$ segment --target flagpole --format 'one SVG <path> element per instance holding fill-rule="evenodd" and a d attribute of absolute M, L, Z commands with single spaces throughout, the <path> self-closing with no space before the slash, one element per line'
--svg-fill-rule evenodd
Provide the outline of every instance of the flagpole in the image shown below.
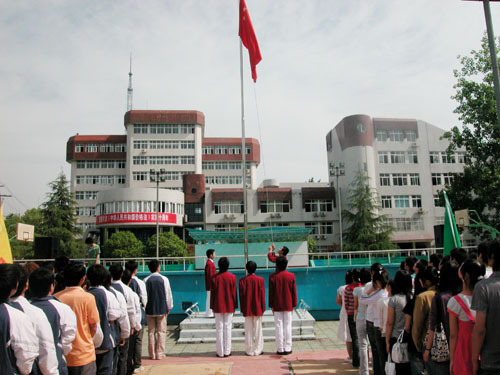
<path fill-rule="evenodd" d="M 242 137 L 242 176 L 243 196 L 244 235 L 244 265 L 245 269 L 248 261 L 248 225 L 247 206 L 247 202 L 246 163 L 246 155 L 245 132 L 245 126 L 244 103 L 244 96 L 243 73 L 243 44 L 240 38 L 240 71 L 241 93 L 241 115 Z"/>

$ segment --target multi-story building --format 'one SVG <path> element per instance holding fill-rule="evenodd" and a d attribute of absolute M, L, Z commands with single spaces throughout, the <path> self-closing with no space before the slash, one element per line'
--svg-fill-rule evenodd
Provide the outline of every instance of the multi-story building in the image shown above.
<path fill-rule="evenodd" d="M 336 179 L 334 167 L 342 163 L 345 175 L 338 178 L 342 207 L 347 208 L 348 191 L 358 171 L 362 170 L 368 175 L 370 186 L 378 192 L 382 209 L 380 213 L 388 216 L 388 223 L 397 229 L 391 238 L 401 248 L 419 248 L 430 247 L 434 239 L 434 226 L 444 223 L 444 208 L 436 205 L 439 190 L 443 190 L 446 184 L 450 183 L 455 174 L 463 172 L 466 150 L 460 149 L 450 154 L 446 153 L 449 142 L 442 138 L 445 131 L 424 121 L 409 119 L 394 119 L 374 118 L 364 115 L 354 115 L 343 118 L 327 135 L 326 139 L 328 164 L 332 167 L 330 174 L 330 180 L 333 185 Z"/>

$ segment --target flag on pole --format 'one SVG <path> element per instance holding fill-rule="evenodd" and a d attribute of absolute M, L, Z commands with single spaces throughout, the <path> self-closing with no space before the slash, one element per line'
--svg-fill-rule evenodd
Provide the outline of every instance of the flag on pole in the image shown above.
<path fill-rule="evenodd" d="M 239 27 L 239 35 L 244 46 L 248 49 L 253 80 L 256 82 L 257 77 L 256 66 L 262 59 L 258 43 L 253 27 L 248 10 L 246 5 L 245 0 L 240 0 Z"/>
<path fill-rule="evenodd" d="M 448 198 L 447 194 L 443 191 L 445 202 L 445 218 L 444 223 L 443 246 L 443 255 L 450 255 L 452 249 L 462 247 L 459 234 L 457 228 L 453 211 Z"/>
<path fill-rule="evenodd" d="M 0 263 L 12 263 L 12 255 L 11 250 L 8 233 L 5 224 L 2 213 L 2 206 L 0 202 Z"/>

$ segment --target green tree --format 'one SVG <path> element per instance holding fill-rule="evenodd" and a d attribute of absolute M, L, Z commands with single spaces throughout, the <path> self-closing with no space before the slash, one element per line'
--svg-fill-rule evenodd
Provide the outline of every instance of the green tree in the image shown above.
<path fill-rule="evenodd" d="M 457 81 L 454 86 L 456 93 L 452 98 L 458 103 L 454 112 L 458 114 L 462 124 L 461 128 L 455 126 L 443 136 L 450 141 L 448 152 L 452 153 L 458 148 L 466 148 L 466 153 L 464 173 L 456 175 L 451 184 L 446 189 L 454 210 L 465 209 L 474 209 L 481 215 L 484 222 L 496 228 L 500 228 L 500 172 L 500 131 L 498 127 L 491 61 L 488 45 L 487 37 L 483 36 L 480 50 L 472 50 L 469 56 L 459 56 L 461 68 L 454 71 L 454 75 Z"/>
<path fill-rule="evenodd" d="M 312 236 L 308 236 L 307 239 L 308 249 L 308 253 L 310 254 L 316 252 L 317 246 L 317 242 Z"/>
<path fill-rule="evenodd" d="M 144 246 L 141 241 L 137 239 L 135 235 L 131 232 L 127 231 L 120 231 L 112 234 L 112 235 L 105 243 L 102 247 L 103 257 L 119 258 L 123 258 L 140 257 L 142 254 Z"/>
<path fill-rule="evenodd" d="M 363 171 L 359 170 L 354 181 L 354 186 L 351 190 L 348 200 L 348 210 L 343 210 L 343 217 L 349 226 L 344 233 L 345 245 L 344 243 L 344 251 L 351 251 L 383 250 L 396 248 L 390 238 L 393 228 L 385 224 L 385 215 L 378 215 L 378 210 L 381 209 L 377 193 L 368 184 L 369 177 Z"/>
<path fill-rule="evenodd" d="M 34 257 L 33 242 L 27 242 L 19 241 L 15 239 L 17 232 L 17 224 L 20 223 L 34 225 L 35 237 L 39 234 L 39 229 L 42 218 L 40 208 L 33 208 L 25 211 L 24 215 L 10 214 L 5 218 L 5 223 L 9 238 L 13 239 L 10 243 L 13 257 L 17 259 L 30 258 Z"/>
<path fill-rule="evenodd" d="M 184 257 L 188 256 L 187 247 L 185 242 L 172 232 L 164 232 L 159 234 L 159 257 Z M 156 235 L 152 235 L 148 240 L 146 246 L 146 255 L 152 257 L 156 256 Z"/>
<path fill-rule="evenodd" d="M 74 257 L 79 256 L 76 251 L 81 247 L 75 241 L 74 235 L 81 234 L 81 230 L 76 227 L 76 218 L 75 211 L 76 203 L 73 198 L 69 187 L 69 183 L 62 171 L 55 180 L 48 184 L 51 190 L 48 194 L 48 199 L 41 206 L 41 215 L 42 219 L 40 225 L 40 235 L 49 236 L 57 238 L 61 241 L 61 246 L 62 250 L 67 256 Z"/>

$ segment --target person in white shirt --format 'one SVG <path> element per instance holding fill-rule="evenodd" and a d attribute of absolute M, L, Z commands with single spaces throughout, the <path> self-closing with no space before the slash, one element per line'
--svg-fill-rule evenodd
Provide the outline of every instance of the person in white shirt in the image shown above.
<path fill-rule="evenodd" d="M 374 272 L 372 278 L 372 285 L 370 286 L 367 284 L 359 301 L 360 304 L 368 305 L 366 314 L 367 328 L 367 333 L 372 350 L 374 375 L 379 375 L 385 373 L 385 362 L 386 358 L 385 341 L 383 347 L 385 348 L 380 348 L 380 344 L 377 338 L 377 331 L 373 323 L 378 319 L 376 308 L 378 300 L 387 296 L 387 292 L 385 289 L 389 280 L 389 273 L 383 269 Z"/>
<path fill-rule="evenodd" d="M 148 300 L 145 282 L 137 277 L 138 268 L 138 264 L 134 259 L 126 262 L 125 266 L 126 270 L 130 271 L 132 276 L 129 286 L 136 294 L 138 296 L 140 304 L 140 313 L 141 311 L 140 319 L 141 329 L 132 334 L 129 341 L 129 350 L 127 364 L 128 372 L 140 372 L 144 370 L 142 366 L 142 344 L 144 329 L 147 323 L 145 310 Z"/>
<path fill-rule="evenodd" d="M 28 374 L 32 371 L 33 365 L 39 353 L 39 343 L 31 320 L 29 316 L 21 311 L 8 305 L 8 299 L 16 293 L 18 285 L 17 279 L 18 272 L 12 264 L 0 264 L 0 367 L 0 374 Z"/>
<path fill-rule="evenodd" d="M 76 315 L 70 307 L 51 296 L 55 286 L 54 274 L 49 270 L 45 268 L 38 268 L 32 272 L 29 278 L 29 290 L 32 304 L 43 311 L 50 325 L 53 338 L 52 343 L 55 349 L 57 356 L 59 373 L 62 375 L 68 373 L 65 357 L 65 355 L 71 351 L 72 347 L 72 343 L 75 338 L 77 327 Z"/>

